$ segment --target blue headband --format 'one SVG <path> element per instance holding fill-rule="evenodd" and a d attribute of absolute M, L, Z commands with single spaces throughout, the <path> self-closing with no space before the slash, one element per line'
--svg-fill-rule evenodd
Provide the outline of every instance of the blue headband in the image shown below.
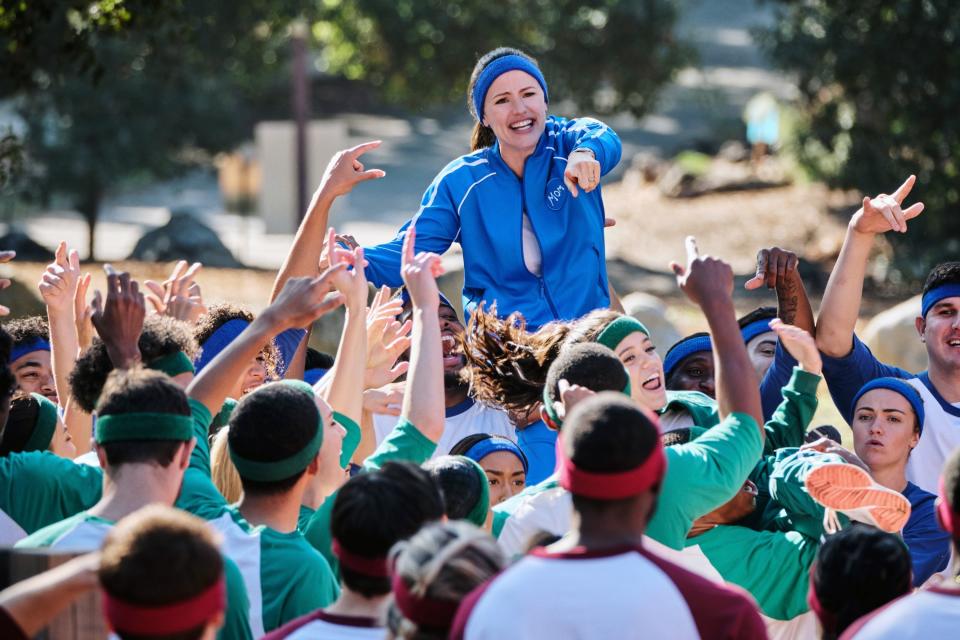
<path fill-rule="evenodd" d="M 198 374 L 221 352 L 249 326 L 249 322 L 243 319 L 235 318 L 226 322 L 216 329 L 202 345 L 202 351 L 200 356 L 195 363 L 195 372 Z"/>
<path fill-rule="evenodd" d="M 922 308 L 921 315 L 925 318 L 928 312 L 935 304 L 944 299 L 950 297 L 960 297 L 960 283 L 952 283 L 939 286 L 932 289 L 923 294 L 922 301 Z"/>
<path fill-rule="evenodd" d="M 405 286 L 400 289 L 400 296 L 403 306 L 412 306 L 412 302 Z M 442 292 L 438 292 L 441 306 L 446 306 L 457 311 L 448 298 L 446 298 Z"/>
<path fill-rule="evenodd" d="M 741 333 L 745 344 L 750 342 L 754 338 L 765 333 L 773 331 L 770 326 L 771 318 L 759 319 L 748 324 L 741 329 Z"/>
<path fill-rule="evenodd" d="M 10 356 L 10 363 L 32 352 L 39 351 L 51 351 L 51 346 L 49 341 L 42 338 L 36 337 L 13 347 Z"/>
<path fill-rule="evenodd" d="M 513 70 L 524 71 L 537 80 L 544 94 L 544 101 L 549 102 L 548 92 L 546 82 L 539 68 L 531 61 L 525 57 L 514 54 L 510 54 L 495 59 L 485 66 L 478 76 L 473 88 L 473 92 L 471 97 L 476 118 L 482 123 L 484 112 L 483 107 L 486 95 L 491 85 L 498 76 Z"/>
<path fill-rule="evenodd" d="M 673 370 L 687 357 L 695 353 L 706 351 L 712 351 L 712 344 L 709 335 L 696 335 L 685 338 L 673 345 L 664 358 L 664 373 L 668 379 Z"/>
<path fill-rule="evenodd" d="M 907 382 L 901 379 L 892 377 L 882 377 L 871 380 L 867 383 L 858 391 L 853 400 L 851 406 L 851 416 L 855 413 L 856 406 L 860 398 L 868 392 L 875 389 L 887 389 L 900 394 L 910 403 L 917 417 L 919 432 L 922 433 L 925 416 L 923 400 L 918 391 Z"/>
<path fill-rule="evenodd" d="M 503 451 L 511 453 L 517 457 L 521 462 L 525 473 L 528 473 L 528 461 L 526 456 L 516 443 L 506 438 L 497 436 L 492 436 L 476 443 L 463 453 L 463 455 L 479 463 L 482 459 L 491 454 L 496 452 Z"/>
<path fill-rule="evenodd" d="M 311 385 L 315 384 L 328 373 L 329 370 L 324 368 L 313 368 L 311 369 L 306 369 L 304 372 L 303 380 Z"/>

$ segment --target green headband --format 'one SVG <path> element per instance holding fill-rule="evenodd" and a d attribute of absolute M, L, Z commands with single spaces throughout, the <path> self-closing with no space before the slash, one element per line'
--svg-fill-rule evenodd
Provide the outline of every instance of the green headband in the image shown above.
<path fill-rule="evenodd" d="M 187 355 L 180 351 L 162 356 L 152 361 L 145 366 L 150 369 L 160 371 L 172 377 L 185 373 L 194 373 L 195 369 L 193 363 Z"/>
<path fill-rule="evenodd" d="M 34 451 L 45 451 L 49 448 L 58 423 L 58 413 L 57 406 L 45 397 L 36 393 L 30 395 L 39 403 L 38 412 L 33 430 L 23 447 L 23 452 Z"/>
<path fill-rule="evenodd" d="M 554 407 L 548 391 L 548 387 L 544 385 L 543 396 L 543 406 L 545 411 L 550 419 L 558 428 L 562 426 L 563 420 L 559 418 Z M 628 397 L 631 395 L 632 389 L 628 374 L 626 385 L 622 391 Z"/>
<path fill-rule="evenodd" d="M 471 511 L 466 515 L 465 519 L 479 527 L 483 527 L 485 523 L 489 510 L 490 495 L 489 494 L 489 481 L 483 468 L 475 461 L 465 456 L 458 456 L 456 457 L 469 461 L 479 475 L 481 482 L 481 494 Z"/>
<path fill-rule="evenodd" d="M 297 379 L 281 379 L 280 383 L 301 391 L 313 398 L 315 397 L 315 391 L 312 385 L 311 385 L 305 381 Z"/>
<path fill-rule="evenodd" d="M 230 457 L 242 479 L 260 482 L 273 482 L 290 478 L 307 469 L 321 447 L 323 439 L 323 430 L 319 424 L 316 433 L 312 439 L 297 453 L 284 459 L 273 461 L 258 461 L 245 458 L 236 453 L 231 445 L 229 448 Z"/>
<path fill-rule="evenodd" d="M 635 332 L 641 332 L 649 337 L 650 334 L 648 330 L 641 322 L 630 316 L 622 315 L 609 324 L 599 334 L 594 341 L 607 347 L 612 350 L 627 336 Z"/>
<path fill-rule="evenodd" d="M 98 444 L 129 441 L 187 441 L 193 438 L 194 421 L 191 416 L 169 413 L 148 412 L 110 414 L 97 416 L 95 427 L 95 439 Z"/>

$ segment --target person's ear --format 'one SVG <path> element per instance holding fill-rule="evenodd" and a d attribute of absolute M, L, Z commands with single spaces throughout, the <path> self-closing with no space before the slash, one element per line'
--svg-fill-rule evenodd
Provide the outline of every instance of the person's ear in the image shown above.
<path fill-rule="evenodd" d="M 196 438 L 192 438 L 190 441 L 184 443 L 180 452 L 180 458 L 178 462 L 179 469 L 185 471 L 189 466 L 192 453 L 196 444 Z"/>
<path fill-rule="evenodd" d="M 105 470 L 107 467 L 107 462 L 105 450 L 101 446 L 95 442 L 92 442 L 92 448 L 96 453 L 100 468 Z"/>
<path fill-rule="evenodd" d="M 925 338 L 924 334 L 925 330 L 925 318 L 918 316 L 915 320 L 915 326 L 920 338 L 921 342 L 925 342 Z"/>

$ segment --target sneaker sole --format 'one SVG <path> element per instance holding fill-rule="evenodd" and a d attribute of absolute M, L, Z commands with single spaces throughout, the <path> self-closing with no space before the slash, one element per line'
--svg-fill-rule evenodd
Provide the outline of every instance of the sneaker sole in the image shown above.
<path fill-rule="evenodd" d="M 911 504 L 902 494 L 875 484 L 869 474 L 857 466 L 848 464 L 826 464 L 811 471 L 804 482 L 810 496 L 823 506 L 839 511 L 861 511 L 869 515 L 877 527 L 887 532 L 896 533 L 902 530 L 911 515 Z"/>

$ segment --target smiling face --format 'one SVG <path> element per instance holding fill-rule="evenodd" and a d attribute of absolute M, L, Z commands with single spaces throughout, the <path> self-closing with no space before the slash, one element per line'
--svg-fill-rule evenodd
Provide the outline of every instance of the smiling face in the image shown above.
<path fill-rule="evenodd" d="M 756 507 L 756 501 L 758 494 L 757 486 L 751 481 L 747 480 L 736 495 L 727 502 L 711 512 L 696 520 L 693 526 L 702 525 L 720 525 L 733 524 L 753 513 Z"/>
<path fill-rule="evenodd" d="M 662 361 L 648 335 L 635 330 L 618 343 L 614 351 L 629 374 L 632 399 L 648 409 L 655 411 L 665 406 L 667 401 Z"/>
<path fill-rule="evenodd" d="M 514 152 L 530 153 L 534 150 L 545 128 L 547 105 L 544 94 L 537 80 L 524 71 L 512 70 L 498 76 L 489 87 L 484 102 L 483 124 L 493 129 L 502 149 Z"/>
<path fill-rule="evenodd" d="M 910 452 L 919 442 L 919 434 L 916 425 L 916 416 L 909 401 L 900 394 L 892 390 L 879 388 L 865 393 L 858 401 L 854 411 L 852 427 L 855 452 L 871 469 L 898 466 L 905 468 Z"/>
<path fill-rule="evenodd" d="M 25 393 L 37 393 L 43 395 L 56 404 L 58 400 L 51 363 L 51 352 L 46 350 L 39 350 L 25 354 L 10 363 L 10 369 L 14 372 L 19 389 Z"/>
<path fill-rule="evenodd" d="M 702 351 L 693 353 L 682 360 L 675 368 L 668 382 L 668 388 L 672 390 L 698 391 L 715 399 L 714 362 L 712 351 Z"/>
<path fill-rule="evenodd" d="M 525 488 L 526 478 L 522 463 L 515 455 L 507 451 L 495 451 L 482 458 L 479 463 L 485 472 L 489 483 L 490 505 L 493 506 L 502 502 L 517 494 Z"/>
<path fill-rule="evenodd" d="M 315 397 L 315 401 L 321 416 L 321 426 L 324 430 L 322 443 L 318 455 L 319 468 L 318 473 L 321 490 L 326 495 L 330 495 L 340 487 L 346 480 L 346 476 L 340 465 L 340 457 L 342 450 L 343 439 L 346 433 L 345 429 L 333 419 L 333 413 L 329 404 L 320 397 Z"/>
<path fill-rule="evenodd" d="M 948 297 L 937 302 L 928 312 L 925 318 L 917 318 L 916 326 L 926 347 L 931 368 L 935 368 L 943 371 L 955 371 L 960 370 L 960 297 Z"/>
<path fill-rule="evenodd" d="M 774 331 L 769 331 L 756 336 L 746 343 L 747 352 L 751 362 L 758 376 L 762 381 L 764 375 L 773 362 L 775 354 L 777 337 Z"/>

